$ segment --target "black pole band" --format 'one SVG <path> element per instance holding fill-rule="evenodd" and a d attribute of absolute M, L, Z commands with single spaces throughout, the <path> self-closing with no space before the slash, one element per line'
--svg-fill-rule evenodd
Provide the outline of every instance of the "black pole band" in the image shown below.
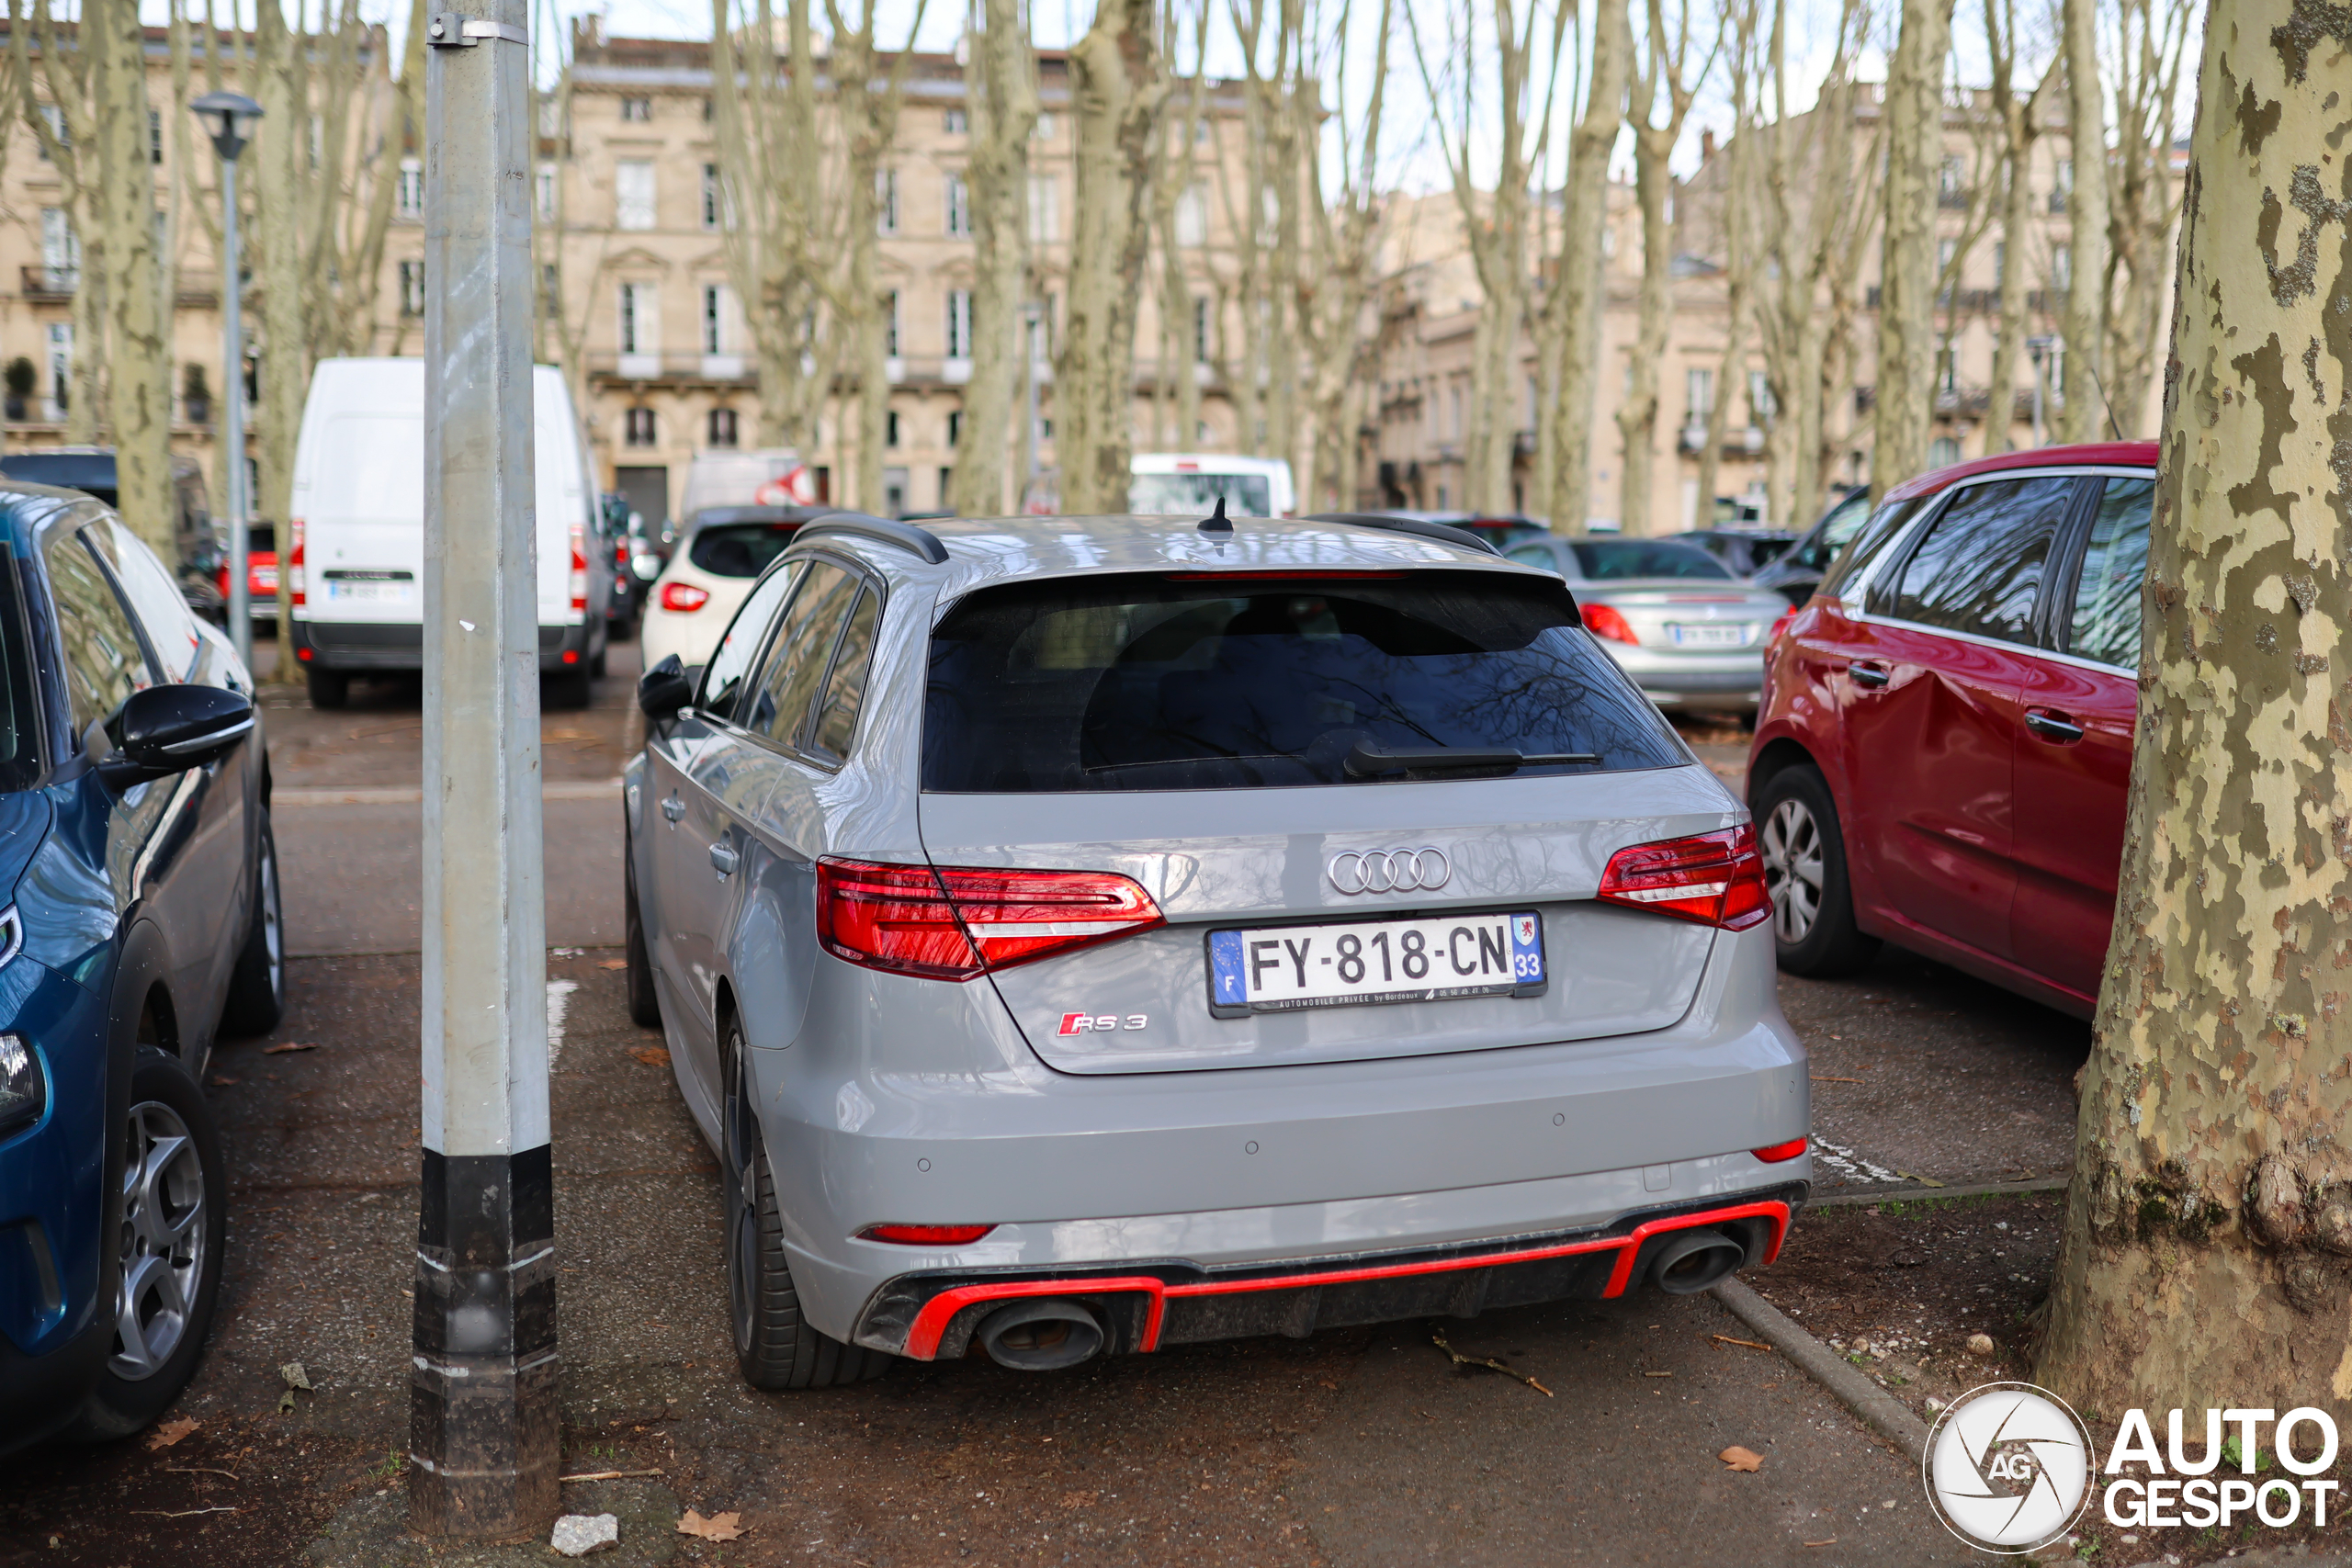
<path fill-rule="evenodd" d="M 424 1149 L 415 1288 L 412 1384 L 411 1521 L 421 1534 L 487 1540 L 531 1533 L 558 1510 L 559 1404 L 550 1148 L 543 1145 L 511 1156 L 448 1156 Z"/>

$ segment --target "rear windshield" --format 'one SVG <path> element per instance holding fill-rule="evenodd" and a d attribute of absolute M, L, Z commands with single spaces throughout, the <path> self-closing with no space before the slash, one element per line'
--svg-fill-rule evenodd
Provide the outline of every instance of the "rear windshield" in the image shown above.
<path fill-rule="evenodd" d="M 1525 754 L 1595 753 L 1598 761 L 1522 766 L 1516 775 L 1657 768 L 1686 760 L 1662 719 L 1582 629 L 1574 602 L 1557 580 L 1462 570 L 1338 577 L 1106 575 L 1011 585 L 975 592 L 955 606 L 932 634 L 922 787 L 940 793 L 1050 793 L 1303 786 L 1360 782 L 1344 765 L 1359 741 L 1382 750 L 1510 748 Z"/>
<path fill-rule="evenodd" d="M 1709 553 L 1694 546 L 1665 540 L 1577 540 L 1571 545 L 1585 580 L 1596 581 L 1656 578 L 1727 580 L 1734 574 Z"/>
<path fill-rule="evenodd" d="M 1224 497 L 1229 515 L 1272 516 L 1271 484 L 1264 475 L 1193 472 L 1132 476 L 1129 510 L 1138 515 L 1186 515 L 1209 513 L 1218 497 Z"/>
<path fill-rule="evenodd" d="M 115 460 L 111 454 L 28 453 L 0 457 L 0 475 L 25 482 L 84 491 L 109 505 L 116 503 L 117 473 Z"/>
<path fill-rule="evenodd" d="M 709 525 L 697 530 L 689 547 L 689 558 L 696 568 L 720 577 L 756 579 L 785 548 L 799 525 L 754 523 Z"/>

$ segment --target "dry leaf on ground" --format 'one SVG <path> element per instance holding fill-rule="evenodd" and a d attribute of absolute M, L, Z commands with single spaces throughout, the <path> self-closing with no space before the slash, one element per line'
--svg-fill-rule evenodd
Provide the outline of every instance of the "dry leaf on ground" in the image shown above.
<path fill-rule="evenodd" d="M 633 1048 L 628 1052 L 634 1058 L 645 1065 L 658 1066 L 669 1065 L 672 1056 L 665 1047 L 650 1045 Z"/>
<path fill-rule="evenodd" d="M 1759 1472 L 1762 1461 L 1761 1456 L 1744 1447 L 1733 1446 L 1722 1450 L 1718 1457 L 1733 1472 Z"/>
<path fill-rule="evenodd" d="M 218 1088 L 233 1086 L 238 1083 L 239 1079 L 222 1075 L 214 1074 L 209 1079 L 209 1086 Z"/>
<path fill-rule="evenodd" d="M 628 961 L 624 959 L 599 961 L 597 967 L 603 970 L 615 971 L 623 970 L 628 967 Z"/>
<path fill-rule="evenodd" d="M 198 1429 L 199 1423 L 194 1419 L 183 1417 L 158 1426 L 149 1433 L 145 1445 L 151 1450 L 159 1450 L 171 1447 Z"/>
<path fill-rule="evenodd" d="M 263 1054 L 267 1055 L 276 1055 L 315 1050 L 320 1047 L 317 1042 L 286 1042 L 266 1047 Z"/>
<path fill-rule="evenodd" d="M 707 1518 L 690 1507 L 676 1527 L 676 1533 L 716 1541 L 732 1541 L 747 1532 L 739 1526 L 740 1515 L 736 1512 L 723 1512 Z"/>
<path fill-rule="evenodd" d="M 1091 1491 L 1071 1491 L 1063 1493 L 1060 1499 L 1060 1506 L 1066 1509 L 1074 1509 L 1091 1506 L 1094 1503 L 1097 1494 Z"/>

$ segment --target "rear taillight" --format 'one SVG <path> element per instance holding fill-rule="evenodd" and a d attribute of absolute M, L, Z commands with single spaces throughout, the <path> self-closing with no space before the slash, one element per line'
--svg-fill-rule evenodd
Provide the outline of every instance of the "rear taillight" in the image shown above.
<path fill-rule="evenodd" d="M 1793 1159 L 1805 1153 L 1808 1146 L 1808 1139 L 1802 1136 L 1783 1143 L 1751 1150 L 1753 1156 L 1764 1163 L 1781 1163 Z"/>
<path fill-rule="evenodd" d="M 1765 919 L 1771 909 L 1751 825 L 1714 832 L 1624 848 L 1610 858 L 1596 897 L 1730 931 L 1745 930 Z"/>
<path fill-rule="evenodd" d="M 1119 874 L 883 864 L 827 858 L 818 864 L 817 922 L 820 942 L 837 956 L 860 965 L 927 977 L 958 980 L 1160 926 L 1165 920 L 1142 886 Z"/>
<path fill-rule="evenodd" d="M 662 585 L 659 597 L 660 606 L 665 610 L 679 613 L 691 613 L 699 610 L 710 598 L 709 592 L 700 587 L 679 581 L 672 581 Z"/>
<path fill-rule="evenodd" d="M 861 1239 L 914 1246 L 951 1247 L 967 1245 L 981 1239 L 996 1227 L 992 1224 L 945 1225 L 900 1224 L 876 1224 L 858 1233 Z"/>
<path fill-rule="evenodd" d="M 583 524 L 574 522 L 569 526 L 570 559 L 570 607 L 574 614 L 584 614 L 587 606 L 588 590 L 587 561 Z"/>
<path fill-rule="evenodd" d="M 1792 606 L 1781 612 L 1771 625 L 1766 639 L 1768 648 L 1777 643 L 1782 633 L 1796 615 L 1796 608 Z"/>
<path fill-rule="evenodd" d="M 1638 645 L 1638 638 L 1619 610 L 1606 604 L 1585 604 L 1579 607 L 1581 618 L 1588 630 L 1597 637 L 1631 645 Z"/>
<path fill-rule="evenodd" d="M 290 522 L 291 545 L 288 563 L 288 585 L 291 605 L 299 607 L 306 605 L 306 572 L 305 568 L 306 525 L 304 520 L 297 518 Z"/>

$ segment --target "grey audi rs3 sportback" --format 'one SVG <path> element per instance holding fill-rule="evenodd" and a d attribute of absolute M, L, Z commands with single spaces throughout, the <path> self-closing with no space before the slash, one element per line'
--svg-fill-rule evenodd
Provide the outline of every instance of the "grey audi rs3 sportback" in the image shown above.
<path fill-rule="evenodd" d="M 1176 1344 L 1657 1289 L 1688 1292 L 1775 1255 L 1811 1186 L 1807 1064 L 1777 1004 L 1770 908 L 1748 816 L 1584 629 L 1568 585 L 1443 525 L 1411 519 L 1227 520 L 1036 517 L 912 525 L 842 513 L 808 522 L 755 585 L 706 668 L 660 663 L 640 682 L 650 738 L 627 774 L 628 981 L 633 1013 L 665 1029 L 681 1092 L 721 1160 L 734 1340 L 745 1378 L 762 1388 L 822 1387 L 980 1347 L 1002 1365 L 1042 1370 Z"/>

